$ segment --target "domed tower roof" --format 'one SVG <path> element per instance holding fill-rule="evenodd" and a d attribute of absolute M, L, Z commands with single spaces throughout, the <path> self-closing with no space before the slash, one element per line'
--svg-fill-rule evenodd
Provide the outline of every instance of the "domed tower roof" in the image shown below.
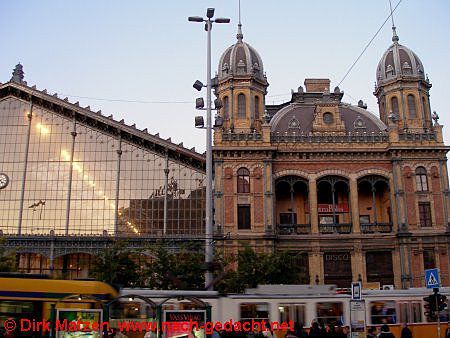
<path fill-rule="evenodd" d="M 267 81 L 263 70 L 263 62 L 258 52 L 251 46 L 247 43 L 243 41 L 243 36 L 241 28 L 241 23 L 238 26 L 237 42 L 225 50 L 220 59 L 218 70 L 218 77 L 219 81 L 228 77 L 229 76 L 252 76 L 263 81 Z"/>
<path fill-rule="evenodd" d="M 399 77 L 414 77 L 420 79 L 424 79 L 424 67 L 418 56 L 409 48 L 398 43 L 399 39 L 396 33 L 395 27 L 393 27 L 393 43 L 386 51 L 383 55 L 377 67 L 377 86 Z"/>

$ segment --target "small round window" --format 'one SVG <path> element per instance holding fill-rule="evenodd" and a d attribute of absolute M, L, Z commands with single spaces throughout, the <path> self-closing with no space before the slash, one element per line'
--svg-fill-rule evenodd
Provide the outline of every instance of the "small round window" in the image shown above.
<path fill-rule="evenodd" d="M 323 121 L 328 124 L 334 123 L 333 122 L 333 115 L 330 113 L 324 113 L 323 116 Z"/>

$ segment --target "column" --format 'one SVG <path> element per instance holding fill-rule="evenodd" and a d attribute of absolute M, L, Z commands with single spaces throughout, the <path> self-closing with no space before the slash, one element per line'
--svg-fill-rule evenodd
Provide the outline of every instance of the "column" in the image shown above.
<path fill-rule="evenodd" d="M 352 281 L 357 282 L 360 278 L 362 282 L 366 282 L 366 277 L 364 273 L 363 264 L 363 257 L 361 245 L 362 244 L 358 243 L 355 246 L 354 250 L 351 254 L 352 277 Z"/>
<path fill-rule="evenodd" d="M 168 187 L 169 167 L 168 150 L 166 150 L 165 163 L 165 167 L 164 172 L 165 176 L 164 193 L 164 206 L 163 225 L 163 235 L 166 235 L 167 229 L 168 209 Z"/>
<path fill-rule="evenodd" d="M 350 202 L 351 208 L 352 228 L 352 232 L 355 233 L 360 233 L 361 231 L 360 227 L 359 212 L 358 190 L 357 186 L 357 182 L 356 178 L 352 177 L 351 177 L 349 182 L 350 186 Z"/>
<path fill-rule="evenodd" d="M 323 266 L 322 259 L 323 261 L 323 255 L 324 254 L 320 253 L 320 249 L 318 245 L 314 245 L 310 248 L 313 250 L 309 253 L 308 257 L 309 267 L 310 283 L 311 285 L 322 284 L 324 283 L 324 278 L 322 266 Z"/>
<path fill-rule="evenodd" d="M 119 200 L 120 184 L 121 166 L 121 162 L 122 148 L 121 150 L 122 143 L 122 139 L 120 133 L 118 139 L 119 142 L 117 151 L 117 159 L 116 176 L 115 197 L 115 212 L 114 229 L 114 233 L 117 237 L 118 233 L 118 225 L 119 227 L 118 221 L 119 215 L 118 211 L 119 207 Z"/>
<path fill-rule="evenodd" d="M 273 199 L 273 193 L 272 170 L 272 164 L 270 160 L 264 160 L 263 175 L 264 202 L 264 213 L 265 231 L 271 233 L 275 230 L 275 207 Z"/>
<path fill-rule="evenodd" d="M 74 156 L 75 140 L 77 135 L 76 128 L 76 122 L 75 117 L 74 115 L 73 122 L 73 129 L 71 133 L 72 139 L 70 158 L 69 174 L 68 183 L 67 203 L 66 206 L 66 215 L 65 234 L 68 236 L 69 232 L 70 212 L 71 202 L 72 178 L 73 180 L 73 162 Z"/>
<path fill-rule="evenodd" d="M 447 160 L 448 159 L 444 158 L 439 160 L 439 173 L 441 180 L 441 189 L 442 189 L 444 204 L 443 202 L 444 208 L 444 222 L 446 222 L 447 223 L 443 225 L 448 227 L 450 225 L 449 204 L 449 191 L 447 164 L 446 166 Z"/>
<path fill-rule="evenodd" d="M 31 131 L 32 117 L 33 105 L 32 98 L 31 96 L 30 103 L 30 110 L 28 114 L 27 113 L 28 121 L 28 126 L 26 142 L 25 147 L 24 162 L 23 169 L 22 184 L 20 202 L 19 210 L 18 225 L 18 235 L 21 235 L 22 229 L 23 210 L 24 204 L 24 199 L 26 180 L 28 160 L 29 147 Z"/>
<path fill-rule="evenodd" d="M 308 183 L 309 187 L 309 210 L 310 214 L 311 232 L 313 234 L 319 234 L 318 216 L 317 203 L 317 184 L 316 179 L 317 178 L 314 177 L 310 178 Z"/>

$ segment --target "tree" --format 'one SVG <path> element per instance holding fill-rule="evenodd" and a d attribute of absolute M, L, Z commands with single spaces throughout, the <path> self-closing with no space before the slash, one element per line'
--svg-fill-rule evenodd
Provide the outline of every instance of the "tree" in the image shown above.
<path fill-rule="evenodd" d="M 6 247 L 6 239 L 2 237 L 0 237 L 0 272 L 12 272 L 17 271 L 17 267 L 16 254 L 13 250 L 11 250 Z"/>
<path fill-rule="evenodd" d="M 121 241 L 117 241 L 110 247 L 104 249 L 95 259 L 91 271 L 91 276 L 100 281 L 107 282 L 107 283 L 121 287 L 137 286 L 140 276 L 140 265 L 137 263 L 139 259 L 139 255 L 126 247 L 126 242 Z"/>
<path fill-rule="evenodd" d="M 217 285 L 217 289 L 224 293 L 238 293 L 242 292 L 247 288 L 255 288 L 259 284 L 288 284 L 307 283 L 309 282 L 305 267 L 297 263 L 296 256 L 289 252 L 284 251 L 280 252 L 276 251 L 272 253 L 256 253 L 249 245 L 244 245 L 242 249 L 233 260 L 237 265 L 237 269 L 228 273 Z"/>
<path fill-rule="evenodd" d="M 172 289 L 195 290 L 200 290 L 204 289 L 204 254 L 193 244 L 189 243 L 182 246 L 178 252 L 169 252 L 167 248 L 162 244 L 158 244 L 149 248 L 148 253 L 151 257 L 151 263 L 147 265 L 142 274 L 141 285 L 147 287 L 155 289 Z"/>

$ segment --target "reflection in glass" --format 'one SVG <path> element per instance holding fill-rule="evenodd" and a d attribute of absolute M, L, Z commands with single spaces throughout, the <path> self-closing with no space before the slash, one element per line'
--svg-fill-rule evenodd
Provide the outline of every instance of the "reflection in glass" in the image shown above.
<path fill-rule="evenodd" d="M 6 234 L 15 234 L 18 230 L 18 222 L 23 178 L 25 177 L 22 224 L 22 234 L 49 234 L 52 229 L 56 235 L 64 235 L 67 227 L 70 235 L 91 235 L 114 234 L 116 230 L 119 235 L 161 235 L 164 227 L 164 197 L 167 189 L 167 234 L 203 234 L 205 189 L 203 172 L 171 159 L 166 163 L 164 156 L 144 147 L 145 142 L 120 140 L 118 136 L 48 110 L 37 107 L 33 108 L 31 123 L 28 117 L 29 103 L 13 98 L 0 100 L 0 172 L 7 174 L 10 179 L 9 185 L 0 191 L 0 229 Z M 28 127 L 30 131 L 29 150 L 26 154 L 26 146 Z M 26 173 L 24 167 L 25 158 L 28 162 Z M 166 171 L 168 184 L 165 188 Z"/>

